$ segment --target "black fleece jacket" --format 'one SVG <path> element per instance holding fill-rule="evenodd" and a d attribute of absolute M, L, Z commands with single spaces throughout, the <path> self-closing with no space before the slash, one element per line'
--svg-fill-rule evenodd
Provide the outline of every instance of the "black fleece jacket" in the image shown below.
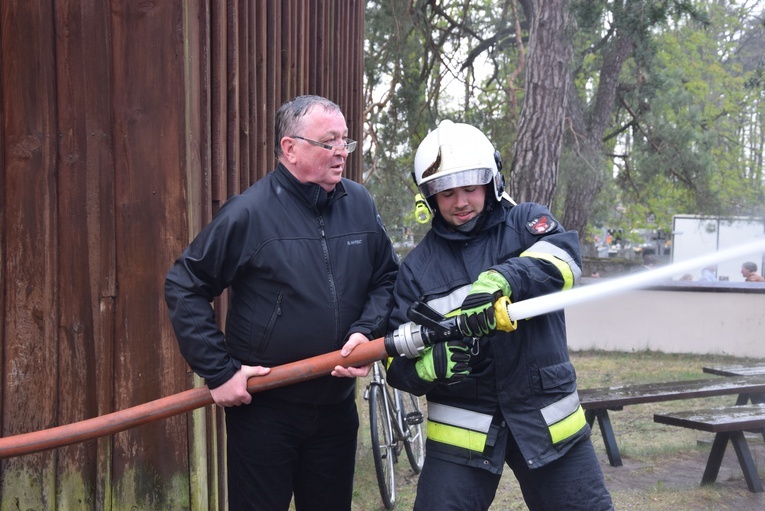
<path fill-rule="evenodd" d="M 211 389 L 228 381 L 242 364 L 271 367 L 340 349 L 351 333 L 359 332 L 372 339 L 383 334 L 392 303 L 392 290 L 398 267 L 398 260 L 371 196 L 361 184 L 343 179 L 329 195 L 318 185 L 300 183 L 281 165 L 241 194 L 229 199 L 212 221 L 199 234 L 169 270 L 165 285 L 165 297 L 181 352 L 193 370 L 205 379 Z M 295 402 L 331 403 L 340 401 L 353 390 L 354 379 L 325 377 L 267 391 L 278 397 Z M 225 334 L 218 328 L 210 302 L 227 288 L 231 291 Z"/>

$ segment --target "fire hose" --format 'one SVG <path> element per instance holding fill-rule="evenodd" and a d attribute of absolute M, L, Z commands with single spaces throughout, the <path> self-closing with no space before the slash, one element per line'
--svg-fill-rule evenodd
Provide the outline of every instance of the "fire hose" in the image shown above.
<path fill-rule="evenodd" d="M 407 323 L 388 335 L 359 345 L 347 356 L 343 356 L 337 351 L 286 364 L 273 367 L 267 375 L 249 377 L 247 389 L 251 394 L 328 375 L 336 366 L 353 367 L 363 366 L 391 356 L 405 355 L 411 358 L 427 346 L 448 340 L 461 338 L 456 318 L 444 318 L 424 304 L 415 304 L 409 313 L 429 326 Z M 61 426 L 0 439 L 0 459 L 28 454 L 85 441 L 112 434 L 151 422 L 167 418 L 215 403 L 207 386 L 202 386 L 119 411 Z"/>
<path fill-rule="evenodd" d="M 358 345 L 346 358 L 337 351 L 274 367 L 267 375 L 251 377 L 248 381 L 248 392 L 255 393 L 328 375 L 336 366 L 359 367 L 393 356 L 416 357 L 422 349 L 438 342 L 460 338 L 458 318 L 445 318 L 423 304 L 414 304 L 410 311 L 412 322 L 404 324 L 386 336 Z M 112 434 L 151 422 L 167 418 L 209 405 L 214 402 L 209 390 L 205 385 L 123 410 L 73 423 L 39 431 L 0 438 L 0 459 L 28 454 L 85 441 Z M 499 329 L 507 331 L 515 329 L 517 321 L 559 310 L 572 305 L 647 286 L 681 273 L 749 254 L 765 252 L 765 238 L 753 242 L 653 270 L 512 303 L 504 296 L 494 304 Z"/>

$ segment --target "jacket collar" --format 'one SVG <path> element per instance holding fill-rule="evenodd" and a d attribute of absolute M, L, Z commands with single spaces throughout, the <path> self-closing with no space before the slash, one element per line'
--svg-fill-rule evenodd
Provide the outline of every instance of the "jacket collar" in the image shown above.
<path fill-rule="evenodd" d="M 320 186 L 314 183 L 302 183 L 294 176 L 289 171 L 283 164 L 279 163 L 274 172 L 277 181 L 286 189 L 301 200 L 307 207 L 321 213 L 327 207 L 346 195 L 345 187 L 342 179 L 331 192 L 327 192 Z"/>

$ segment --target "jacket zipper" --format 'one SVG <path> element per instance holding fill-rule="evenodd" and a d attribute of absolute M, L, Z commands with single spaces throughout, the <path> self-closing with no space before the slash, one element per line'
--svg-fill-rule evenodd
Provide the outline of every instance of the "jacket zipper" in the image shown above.
<path fill-rule="evenodd" d="M 256 353 L 261 354 L 265 351 L 269 343 L 276 322 L 281 313 L 282 293 L 280 292 L 277 297 L 276 303 L 264 333 L 256 349 Z"/>
<path fill-rule="evenodd" d="M 317 218 L 321 236 L 325 265 L 332 303 L 334 315 L 334 323 L 335 339 L 338 345 L 344 335 L 339 332 L 340 327 L 339 310 L 335 280 L 331 269 L 329 248 L 324 228 L 324 223 L 323 216 L 319 215 Z M 338 349 L 342 346 L 336 345 Z"/>

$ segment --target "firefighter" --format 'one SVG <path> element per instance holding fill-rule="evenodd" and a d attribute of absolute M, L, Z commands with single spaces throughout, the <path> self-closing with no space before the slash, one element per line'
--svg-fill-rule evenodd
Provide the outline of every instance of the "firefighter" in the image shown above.
<path fill-rule="evenodd" d="M 568 354 L 564 316 L 562 310 L 523 321 L 514 332 L 497 331 L 493 303 L 502 295 L 517 301 L 568 289 L 576 285 L 582 272 L 577 232 L 566 231 L 544 206 L 534 203 L 515 204 L 505 191 L 499 154 L 479 128 L 445 120 L 421 142 L 414 159 L 414 177 L 422 202 L 432 216 L 431 230 L 403 261 L 394 290 L 395 303 L 388 331 L 408 322 L 407 309 L 417 300 L 448 316 L 461 315 L 460 328 L 465 339 L 427 347 L 415 358 L 397 357 L 389 361 L 388 380 L 391 385 L 417 395 L 426 395 L 428 416 L 426 457 L 418 485 L 414 510 L 487 510 L 492 502 L 506 462 L 519 482 L 526 505 L 532 510 L 608 510 L 614 507 L 590 438 L 591 431 L 578 398 L 575 371 Z"/>

